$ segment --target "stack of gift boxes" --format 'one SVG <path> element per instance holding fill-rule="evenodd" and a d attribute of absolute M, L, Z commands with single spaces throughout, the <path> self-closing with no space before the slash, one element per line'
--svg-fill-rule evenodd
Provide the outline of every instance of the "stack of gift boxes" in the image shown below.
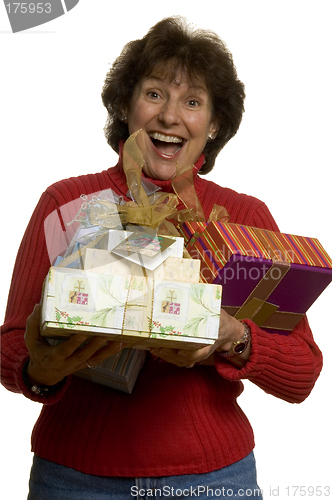
<path fill-rule="evenodd" d="M 85 369 L 80 376 L 130 392 L 145 358 L 146 350 L 151 346 L 194 349 L 213 344 L 217 339 L 221 307 L 238 319 L 249 318 L 268 331 L 286 334 L 293 329 L 319 295 L 332 280 L 332 261 L 317 239 L 296 236 L 233 224 L 217 222 L 185 222 L 180 228 L 181 237 L 157 236 L 156 231 L 136 226 L 126 230 L 108 230 L 91 245 L 74 246 L 73 254 L 51 267 L 44 284 L 41 327 L 42 335 L 52 339 L 65 339 L 73 333 L 83 332 L 88 335 L 104 335 L 110 340 L 123 340 L 132 342 L 135 350 L 126 350 L 124 355 L 110 358 L 94 373 Z M 105 373 L 110 370 L 117 374 L 117 380 L 110 383 Z"/>

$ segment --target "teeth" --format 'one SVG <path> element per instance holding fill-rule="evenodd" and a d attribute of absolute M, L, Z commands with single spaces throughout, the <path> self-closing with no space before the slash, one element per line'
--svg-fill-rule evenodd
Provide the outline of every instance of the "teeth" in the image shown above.
<path fill-rule="evenodd" d="M 171 143 L 182 143 L 182 139 L 179 138 L 179 137 L 161 134 L 162 133 L 153 132 L 149 134 L 151 138 L 161 141 Z"/>

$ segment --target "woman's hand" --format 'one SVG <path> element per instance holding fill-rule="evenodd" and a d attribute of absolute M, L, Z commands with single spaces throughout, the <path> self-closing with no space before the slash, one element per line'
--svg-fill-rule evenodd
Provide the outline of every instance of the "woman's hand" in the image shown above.
<path fill-rule="evenodd" d="M 237 341 L 242 339 L 245 331 L 242 323 L 221 309 L 220 314 L 220 318 L 218 339 L 213 345 L 204 347 L 196 350 L 192 350 L 161 348 L 151 348 L 150 352 L 154 355 L 168 362 L 175 364 L 180 367 L 185 367 L 189 368 L 193 367 L 196 363 L 209 364 L 208 359 L 215 351 L 229 351 L 232 347 L 233 342 Z M 243 353 L 227 358 L 232 363 L 240 368 L 243 367 L 249 358 L 250 354 L 250 343 Z"/>
<path fill-rule="evenodd" d="M 30 357 L 30 360 L 27 371 L 31 383 L 38 385 L 54 385 L 61 381 L 67 376 L 79 370 L 87 367 L 87 362 L 92 366 L 97 364 L 110 356 L 119 352 L 125 345 L 120 342 L 107 342 L 106 337 L 93 337 L 86 345 L 82 345 L 89 337 L 85 335 L 79 334 L 72 335 L 70 339 L 57 346 L 50 346 L 47 342 L 40 334 L 39 326 L 40 314 L 40 306 L 36 305 L 33 312 L 27 319 L 25 338 Z"/>

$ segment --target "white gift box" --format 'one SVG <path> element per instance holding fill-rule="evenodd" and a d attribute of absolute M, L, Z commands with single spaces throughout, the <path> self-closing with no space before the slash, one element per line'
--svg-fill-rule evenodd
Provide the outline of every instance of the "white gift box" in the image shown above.
<path fill-rule="evenodd" d="M 221 300 L 221 286 L 207 284 L 158 279 L 129 275 L 120 275 L 52 267 L 49 272 L 44 288 L 41 321 L 41 335 L 52 338 L 64 338 L 74 333 L 81 332 L 91 335 L 104 335 L 111 340 L 137 341 L 139 347 L 163 346 L 179 348 L 196 348 L 213 344 L 218 337 Z"/>

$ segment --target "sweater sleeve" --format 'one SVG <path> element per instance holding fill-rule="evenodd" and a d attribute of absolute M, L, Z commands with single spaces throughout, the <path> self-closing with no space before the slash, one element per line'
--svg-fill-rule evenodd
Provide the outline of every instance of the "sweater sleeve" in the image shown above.
<path fill-rule="evenodd" d="M 217 353 L 215 355 L 215 365 L 218 372 L 222 377 L 232 381 L 243 379 L 248 379 L 267 393 L 291 403 L 300 403 L 308 397 L 322 369 L 322 354 L 313 339 L 312 333 L 305 316 L 289 335 L 271 334 L 261 329 L 250 320 L 245 320 L 252 332 L 252 342 L 250 359 L 241 370 L 234 366 Z"/>
<path fill-rule="evenodd" d="M 215 356 L 215 365 L 219 374 L 226 379 L 234 381 L 242 379 L 248 379 L 266 392 L 291 403 L 299 403 L 305 400 L 313 388 L 322 368 L 322 354 L 315 342 L 306 317 L 304 317 L 297 325 L 289 335 L 278 334 L 272 334 L 263 330 L 250 320 L 245 320 L 251 329 L 252 337 L 251 355 L 247 363 L 242 369 L 236 367 L 216 352 Z M 254 208 L 254 204 L 247 206 L 245 212 L 236 214 L 236 222 L 250 226 L 265 228 L 269 230 L 278 231 L 277 225 L 265 204 L 261 203 Z"/>
<path fill-rule="evenodd" d="M 23 394 L 32 400 L 47 403 L 53 403 L 59 399 L 68 386 L 70 377 L 64 386 L 56 393 L 45 396 L 37 396 L 25 386 L 22 374 L 23 367 L 29 356 L 28 350 L 24 340 L 24 336 L 27 318 L 31 314 L 36 303 L 40 303 L 43 282 L 50 266 L 50 262 L 45 237 L 44 224 L 48 215 L 58 210 L 58 206 L 52 196 L 45 192 L 41 197 L 26 229 L 17 256 L 13 272 L 4 324 L 1 329 L 1 383 L 10 391 Z"/>

